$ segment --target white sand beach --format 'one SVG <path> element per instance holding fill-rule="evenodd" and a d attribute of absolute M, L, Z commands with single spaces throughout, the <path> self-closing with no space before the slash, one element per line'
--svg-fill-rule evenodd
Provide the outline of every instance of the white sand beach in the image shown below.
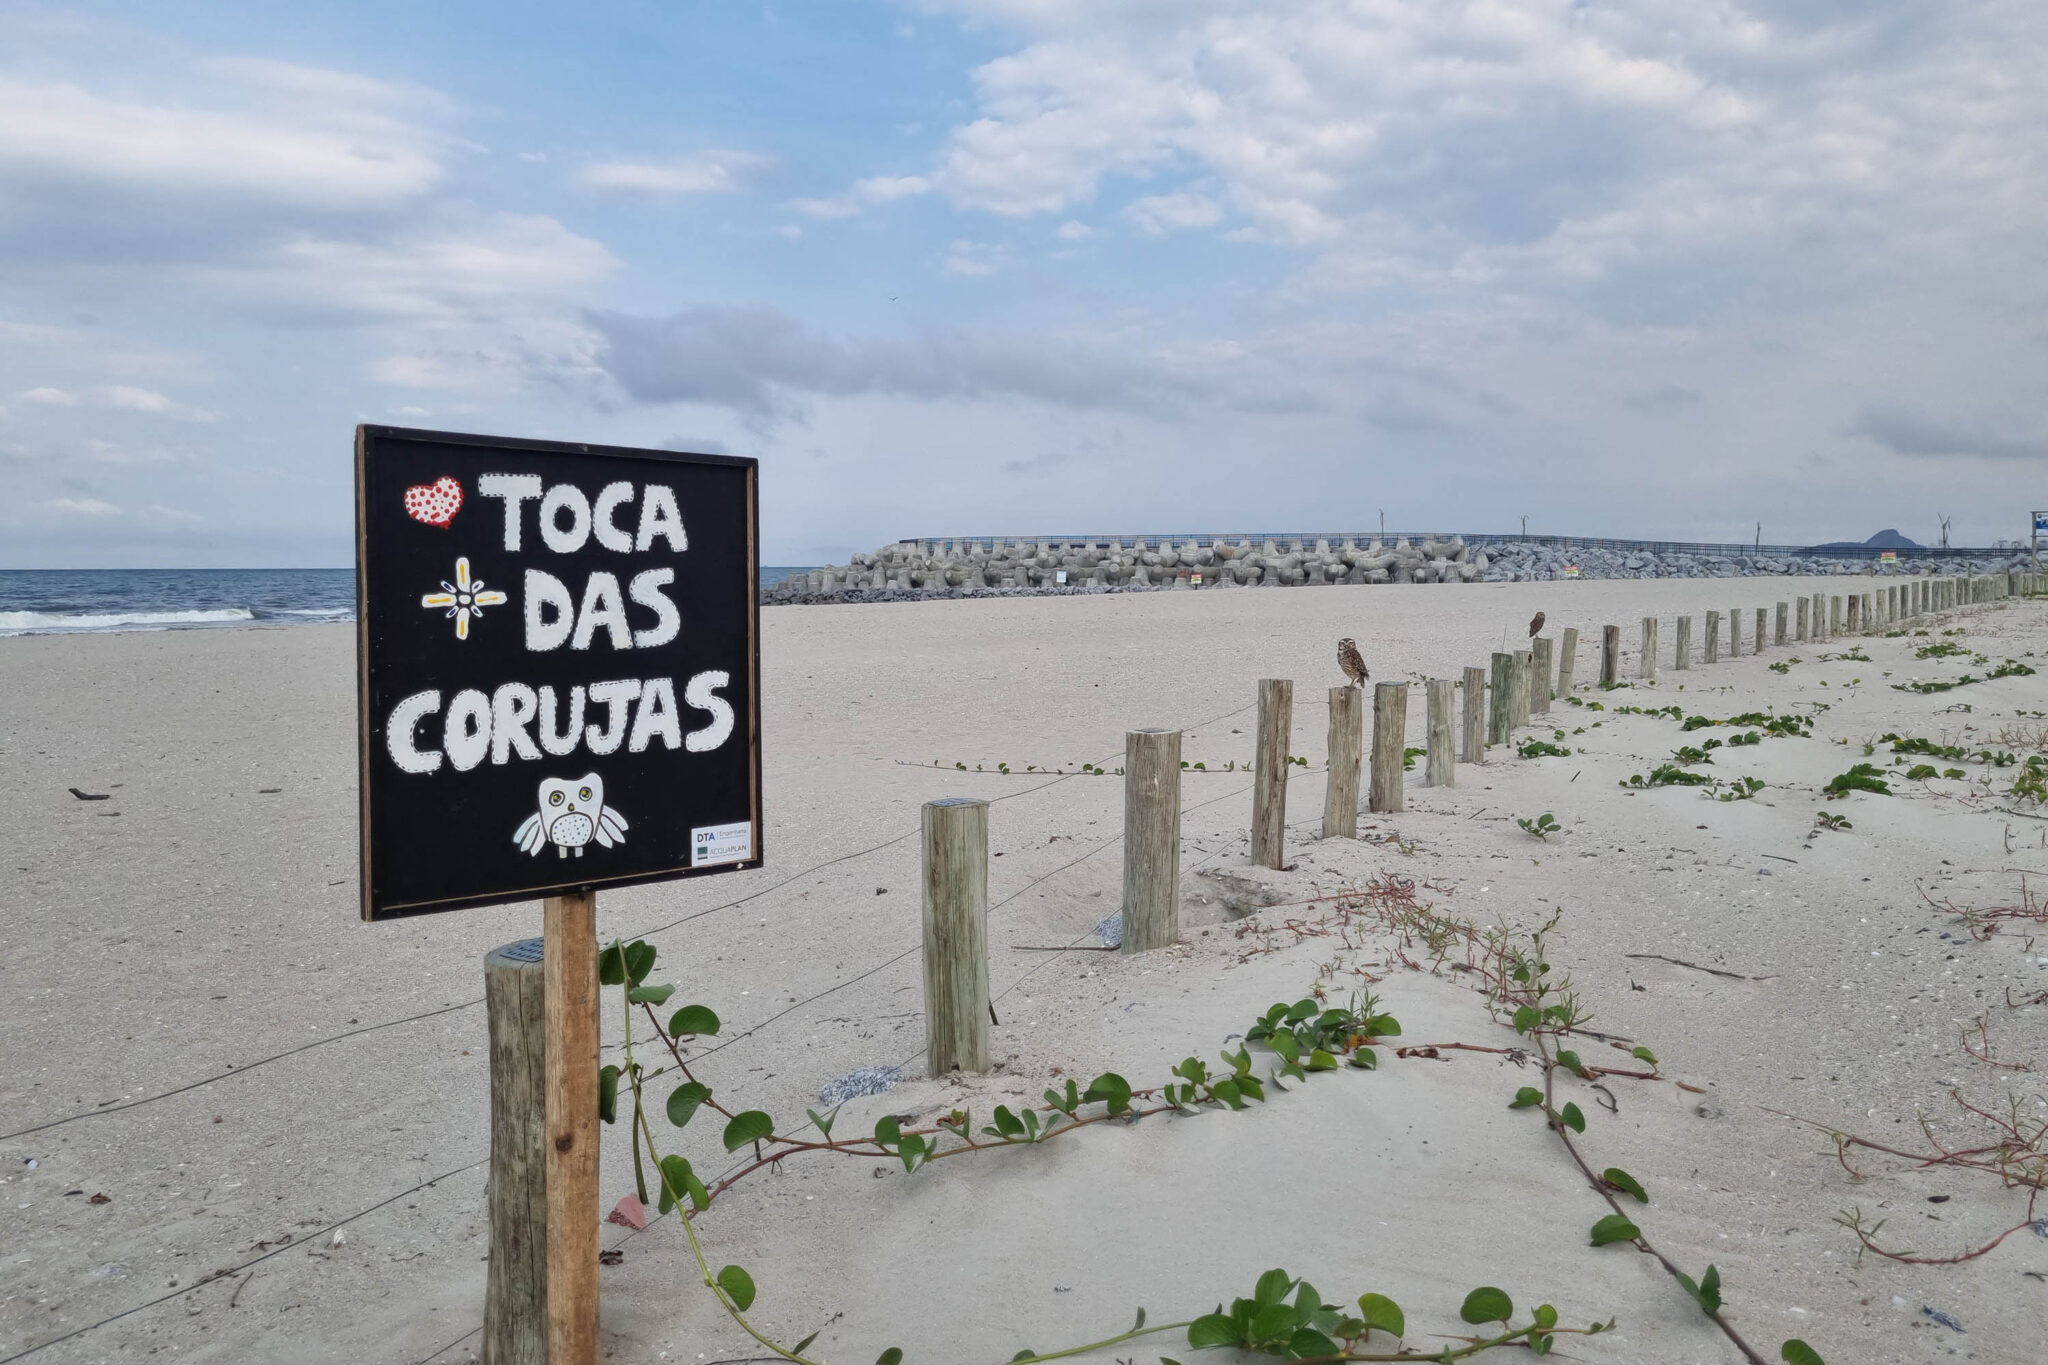
<path fill-rule="evenodd" d="M 990 1106 L 1109 1069 L 1150 1087 L 1190 1053 L 1210 1061 L 1271 1003 L 1368 985 L 1404 1027 L 1398 1045 L 1526 1046 L 1461 973 L 1387 932 L 1326 933 L 1340 893 L 1392 876 L 1442 914 L 1530 930 L 1557 916 L 1548 959 L 1572 978 L 1598 1033 L 1654 1050 L 1660 1079 L 1557 1080 L 1587 1116 L 1582 1149 L 1648 1187 L 1634 1221 L 1693 1275 L 1718 1267 L 1727 1320 L 1767 1358 L 1802 1337 L 1830 1362 L 2038 1361 L 2048 1349 L 2048 1235 L 2027 1228 L 1958 1265 L 1905 1264 L 1864 1250 L 1836 1216 L 1860 1207 L 1886 1248 L 1959 1257 L 2026 1218 L 2027 1196 L 1982 1173 L 1857 1152 L 1853 1176 L 1816 1123 L 1910 1151 L 1991 1141 L 1951 1097 L 2048 1125 L 2048 918 L 1960 919 L 2048 884 L 2048 808 L 2008 795 L 2017 767 L 1910 758 L 1962 771 L 1832 803 L 1853 828 L 1817 829 L 1820 785 L 1857 762 L 1891 765 L 1888 731 L 1973 750 L 2048 753 L 2048 672 L 1918 695 L 1891 684 L 1986 670 L 1915 649 L 1953 639 L 1995 662 L 2048 656 L 2048 604 L 2022 599 L 1901 623 L 1907 633 L 1791 644 L 1737 659 L 1670 671 L 1674 616 L 1764 606 L 1843 581 L 1744 579 L 1172 593 L 764 609 L 765 868 L 604 893 L 600 937 L 648 937 L 663 954 L 655 974 L 727 1024 L 701 1072 L 726 1099 L 798 1127 L 826 1081 L 862 1066 L 904 1065 L 901 1085 L 846 1106 L 842 1131 Z M 324 626 L 0 639 L 0 761 L 19 802 L 0 898 L 0 1361 L 451 1362 L 474 1359 L 485 1277 L 488 1080 L 481 956 L 541 929 L 535 903 L 369 924 L 357 920 L 353 629 Z M 995 1362 L 1117 1334 L 1141 1305 L 1157 1323 L 1195 1317 L 1282 1266 L 1342 1305 L 1375 1290 L 1406 1308 L 1410 1345 L 1440 1352 L 1478 1284 L 1614 1332 L 1558 1344 L 1573 1359 L 1726 1363 L 1743 1357 L 1649 1255 L 1586 1235 L 1608 1210 L 1537 1113 L 1507 1106 L 1539 1069 L 1503 1051 L 1397 1057 L 1390 1042 L 1376 1071 L 1326 1073 L 1243 1111 L 1157 1116 L 916 1171 L 818 1155 L 736 1185 L 696 1221 L 712 1264 L 742 1263 L 761 1287 L 751 1318 L 785 1345 L 818 1331 L 813 1357 L 859 1365 L 897 1344 L 911 1365 Z M 1536 610 L 1580 631 L 1578 698 L 1529 731 L 1573 752 L 1527 760 L 1502 747 L 1440 789 L 1409 772 L 1404 814 L 1361 816 L 1363 840 L 1318 840 L 1334 640 L 1355 636 L 1376 679 L 1450 677 L 1521 641 Z M 917 857 L 919 804 L 949 794 L 992 798 L 989 946 L 998 1069 L 988 1077 L 923 1077 Z M 1039 774 L 1119 761 L 1126 729 L 1186 727 L 1183 944 L 1151 955 L 1033 949 L 1075 943 L 1119 904 L 1123 794 L 1117 776 Z M 616 1361 L 737 1361 L 763 1355 L 708 1296 L 673 1217 L 636 1234 L 608 1225 L 602 1330 Z M 1723 715 L 1816 704 L 1811 736 L 1720 748 L 1700 772 L 1767 783 L 1750 801 L 1620 785 L 1708 735 L 1619 705 Z M 1288 872 L 1249 868 L 1250 758 L 1255 681 L 1296 680 Z M 1600 625 L 1622 624 L 1632 681 L 1637 621 L 1662 616 L 1665 666 L 1657 685 L 1595 690 Z M 606 1130 L 605 1205 L 633 1188 L 624 1128 Z M 703 1122 L 672 1137 L 703 1173 L 733 1164 Z M 1090 1358 L 1189 1358 L 1185 1335 L 1165 1332 Z M 1578 1047 L 1593 1066 L 1642 1065 L 1592 1037 Z M 1548 811 L 1563 831 L 1539 842 L 1515 823 Z M 1408 743 L 1423 743 L 1421 687 L 1412 689 Z M 606 992 L 606 1045 L 618 1042 L 617 993 Z"/>

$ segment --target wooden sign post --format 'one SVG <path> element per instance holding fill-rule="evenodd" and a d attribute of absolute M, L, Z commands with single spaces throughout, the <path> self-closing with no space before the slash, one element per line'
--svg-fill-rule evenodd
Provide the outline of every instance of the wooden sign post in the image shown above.
<path fill-rule="evenodd" d="M 750 459 L 362 427 L 356 445 L 361 913 L 368 921 L 532 898 L 544 901 L 538 1069 L 519 988 L 493 953 L 493 1098 L 523 1112 L 494 1114 L 492 1211 L 524 1226 L 495 1228 L 484 1340 L 486 1365 L 597 1365 L 598 1337 L 598 889 L 762 865 L 758 611 L 758 465 Z"/>

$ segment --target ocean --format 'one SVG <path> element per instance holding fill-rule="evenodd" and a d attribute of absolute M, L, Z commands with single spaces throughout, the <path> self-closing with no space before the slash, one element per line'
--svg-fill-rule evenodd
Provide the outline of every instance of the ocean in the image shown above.
<path fill-rule="evenodd" d="M 265 626 L 354 620 L 355 586 L 353 569 L 247 569 L 239 570 L 0 570 L 0 635 Z M 789 575 L 808 571 L 808 566 L 762 566 L 759 585 L 766 589 Z"/>

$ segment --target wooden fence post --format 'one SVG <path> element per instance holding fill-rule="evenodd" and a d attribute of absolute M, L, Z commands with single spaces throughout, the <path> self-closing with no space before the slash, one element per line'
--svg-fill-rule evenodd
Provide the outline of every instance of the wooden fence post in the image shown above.
<path fill-rule="evenodd" d="M 1638 673 L 1640 678 L 1654 681 L 1657 677 L 1659 658 L 1659 622 L 1657 617 L 1643 617 L 1641 621 L 1641 654 Z"/>
<path fill-rule="evenodd" d="M 1182 732 L 1176 729 L 1138 729 L 1126 734 L 1124 852 L 1121 949 L 1126 954 L 1170 946 L 1178 941 Z"/>
<path fill-rule="evenodd" d="M 1861 624 L 1861 594 L 1847 594 L 1846 630 L 1853 635 L 1859 633 Z"/>
<path fill-rule="evenodd" d="M 1399 812 L 1404 810 L 1405 723 L 1408 689 L 1407 683 L 1381 682 L 1375 685 L 1370 795 L 1370 808 L 1375 812 Z"/>
<path fill-rule="evenodd" d="M 1603 628 L 1600 682 L 1603 689 L 1617 685 L 1619 680 L 1620 646 L 1620 626 L 1606 624 Z"/>
<path fill-rule="evenodd" d="M 1728 654 L 1731 659 L 1740 656 L 1743 614 L 1740 609 L 1731 609 L 1728 614 Z"/>
<path fill-rule="evenodd" d="M 481 1352 L 485 1365 L 548 1365 L 546 1133 L 544 1102 L 546 1087 L 543 940 L 535 938 L 501 946 L 484 956 L 484 970 L 489 1037 L 492 1128 L 488 1189 L 489 1250 Z"/>
<path fill-rule="evenodd" d="M 1434 787 L 1455 787 L 1454 727 L 1453 722 L 1454 682 L 1449 679 L 1431 679 L 1426 682 L 1427 724 L 1426 785 Z"/>
<path fill-rule="evenodd" d="M 1291 736 L 1291 680 L 1265 679 L 1258 682 L 1258 722 L 1251 843 L 1253 863 L 1277 870 L 1284 866 L 1285 810 Z"/>
<path fill-rule="evenodd" d="M 1465 762 L 1483 764 L 1486 739 L 1486 670 L 1475 667 L 1466 667 L 1463 671 L 1463 758 Z"/>
<path fill-rule="evenodd" d="M 1488 714 L 1487 744 L 1507 743 L 1512 730 L 1513 714 L 1513 654 L 1497 652 L 1492 655 L 1490 703 Z"/>
<path fill-rule="evenodd" d="M 1760 654 L 1765 650 L 1768 626 L 1768 611 L 1765 607 L 1755 608 L 1755 616 L 1752 653 Z"/>
<path fill-rule="evenodd" d="M 1322 837 L 1356 837 L 1358 829 L 1359 792 L 1362 760 L 1364 695 L 1362 688 L 1344 686 L 1329 689 L 1328 770 Z"/>
<path fill-rule="evenodd" d="M 986 941 L 988 838 L 988 802 L 974 798 L 950 797 L 924 803 L 922 814 L 922 927 L 928 1074 L 937 1078 L 955 1070 L 986 1073 L 990 1066 L 989 1023 L 990 1006 Z"/>
<path fill-rule="evenodd" d="M 1843 598 L 1839 595 L 1831 595 L 1829 599 L 1829 620 L 1828 635 L 1830 639 L 1839 636 L 1844 628 L 1843 613 Z"/>
<path fill-rule="evenodd" d="M 599 1152 L 596 1100 L 598 1080 L 599 1008 L 595 890 L 583 890 L 545 899 L 543 912 L 545 1177 L 547 1216 L 546 1279 L 548 1365 L 596 1365 L 598 1358 Z"/>
<path fill-rule="evenodd" d="M 1567 627 L 1562 633 L 1559 644 L 1557 678 L 1555 696 L 1562 698 L 1570 697 L 1573 693 L 1575 684 L 1575 664 L 1579 633 L 1576 627 Z"/>
<path fill-rule="evenodd" d="M 1692 618 L 1686 614 L 1676 618 L 1673 671 L 1690 671 L 1692 636 Z"/>
<path fill-rule="evenodd" d="M 1532 685 L 1533 663 L 1532 652 L 1528 650 L 1514 651 L 1513 678 L 1514 682 L 1512 723 L 1517 729 L 1529 726 L 1532 709 Z"/>
<path fill-rule="evenodd" d="M 1705 614 L 1705 636 L 1704 657 L 1705 663 L 1712 664 L 1718 662 L 1720 641 L 1720 612 L 1708 610 Z"/>
<path fill-rule="evenodd" d="M 1531 709 L 1533 713 L 1548 714 L 1553 694 L 1553 641 L 1548 638 L 1539 636 L 1531 641 L 1532 671 Z"/>
<path fill-rule="evenodd" d="M 1781 601 L 1775 604 L 1774 644 L 1780 647 L 1787 646 L 1789 639 L 1789 603 Z"/>

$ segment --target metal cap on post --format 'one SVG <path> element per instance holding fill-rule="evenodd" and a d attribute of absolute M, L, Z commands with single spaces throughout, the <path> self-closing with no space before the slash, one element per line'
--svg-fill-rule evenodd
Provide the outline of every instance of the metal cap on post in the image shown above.
<path fill-rule="evenodd" d="M 955 1069 L 984 1073 L 990 1066 L 989 1019 L 990 1009 L 986 941 L 988 849 L 988 802 L 976 798 L 952 797 L 926 802 L 922 809 L 922 922 L 928 1074 L 938 1077 Z"/>
<path fill-rule="evenodd" d="M 1180 860 L 1181 767 L 1182 731 L 1140 728 L 1126 733 L 1123 896 L 1121 949 L 1127 953 L 1148 951 L 1178 942 L 1178 892 Z"/>

